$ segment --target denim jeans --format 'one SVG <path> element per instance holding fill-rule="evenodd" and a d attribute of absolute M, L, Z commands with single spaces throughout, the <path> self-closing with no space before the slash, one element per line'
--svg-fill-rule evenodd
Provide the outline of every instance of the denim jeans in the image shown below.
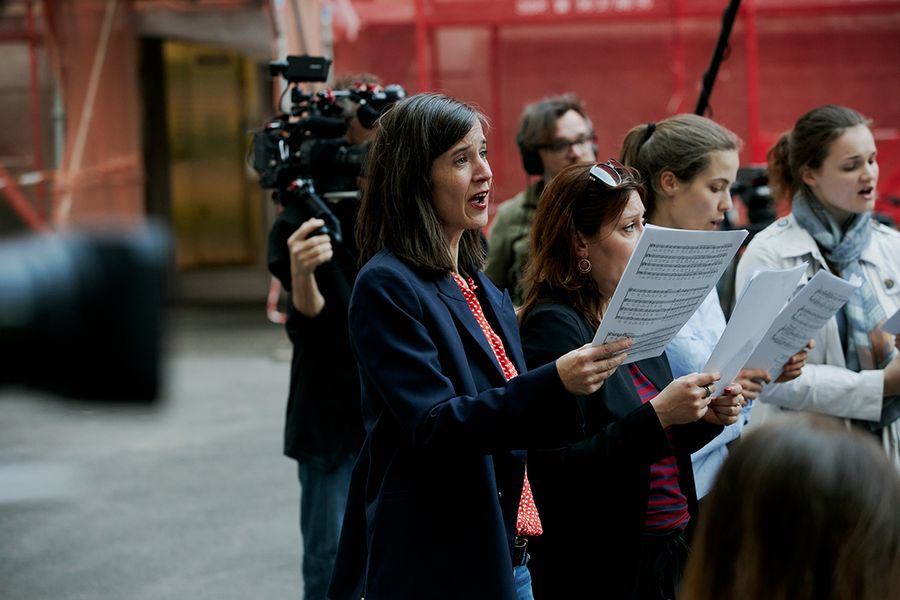
<path fill-rule="evenodd" d="M 325 600 L 335 559 L 348 492 L 354 459 L 349 455 L 335 470 L 327 471 L 299 462 L 298 467 L 298 474 L 301 487 L 300 506 L 300 526 L 302 538 L 302 573 L 304 585 L 304 596 L 306 600 Z"/>
<path fill-rule="evenodd" d="M 513 567 L 516 590 L 518 600 L 534 600 L 531 583 L 531 577 L 527 565 L 521 565 Z"/>

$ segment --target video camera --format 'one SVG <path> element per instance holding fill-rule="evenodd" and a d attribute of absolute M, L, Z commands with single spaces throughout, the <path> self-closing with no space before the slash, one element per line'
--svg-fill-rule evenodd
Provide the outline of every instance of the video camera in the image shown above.
<path fill-rule="evenodd" d="M 347 131 L 347 122 L 354 114 L 364 128 L 371 129 L 386 108 L 407 94 L 400 85 L 380 86 L 361 84 L 347 90 L 325 90 L 314 92 L 304 90 L 299 84 L 326 81 L 331 62 L 328 58 L 305 56 L 287 56 L 287 61 L 274 61 L 269 64 L 270 76 L 280 76 L 288 81 L 291 100 L 290 110 L 273 118 L 253 134 L 252 165 L 258 174 L 261 188 L 274 190 L 273 199 L 283 205 L 298 201 L 308 202 L 316 217 L 325 219 L 336 238 L 340 242 L 339 226 L 318 195 L 344 195 L 357 190 L 356 178 L 361 174 L 367 144 L 353 144 L 343 137 Z"/>

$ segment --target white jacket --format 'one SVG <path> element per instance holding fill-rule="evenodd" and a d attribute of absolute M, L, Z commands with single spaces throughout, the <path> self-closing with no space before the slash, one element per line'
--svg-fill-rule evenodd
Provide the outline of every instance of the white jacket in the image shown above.
<path fill-rule="evenodd" d="M 880 419 L 883 400 L 883 370 L 867 370 L 856 372 L 847 370 L 836 318 L 832 317 L 815 337 L 816 347 L 812 350 L 800 377 L 785 383 L 767 385 L 750 414 L 750 426 L 757 425 L 785 410 L 807 410 L 843 418 L 876 421 Z M 801 281 L 805 283 L 818 269 L 828 268 L 812 236 L 790 215 L 777 221 L 755 236 L 740 260 L 736 274 L 736 293 L 740 294 L 754 272 L 766 268 L 790 268 L 808 261 L 810 266 Z M 900 233 L 873 220 L 871 241 L 861 255 L 862 270 L 888 318 L 900 308 Z M 886 451 L 900 470 L 900 422 L 896 422 L 884 429 L 882 442 Z"/>

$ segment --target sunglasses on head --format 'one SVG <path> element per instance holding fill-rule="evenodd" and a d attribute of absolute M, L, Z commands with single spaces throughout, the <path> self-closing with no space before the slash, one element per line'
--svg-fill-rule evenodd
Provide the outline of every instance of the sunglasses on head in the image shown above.
<path fill-rule="evenodd" d="M 614 188 L 622 184 L 624 179 L 623 174 L 626 168 L 615 159 L 611 158 L 605 163 L 598 163 L 591 167 L 590 172 L 591 178 L 604 184 L 609 187 Z"/>

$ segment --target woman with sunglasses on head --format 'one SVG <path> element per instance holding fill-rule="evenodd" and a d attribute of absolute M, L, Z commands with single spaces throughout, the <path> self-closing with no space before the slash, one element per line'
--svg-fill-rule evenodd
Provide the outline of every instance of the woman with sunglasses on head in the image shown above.
<path fill-rule="evenodd" d="M 827 105 L 809 111 L 768 151 L 770 185 L 779 197 L 791 198 L 792 213 L 769 226 L 753 239 L 737 268 L 736 289 L 746 286 L 749 277 L 759 268 L 790 268 L 807 262 L 806 279 L 824 268 L 847 281 L 858 275 L 862 285 L 816 336 L 816 346 L 800 378 L 768 388 L 751 414 L 753 424 L 783 410 L 808 410 L 838 417 L 875 435 L 896 466 L 900 468 L 900 359 L 892 338 L 878 328 L 882 321 L 900 308 L 900 233 L 872 219 L 879 172 L 875 142 L 867 119 L 851 108 Z"/>
<path fill-rule="evenodd" d="M 648 222 L 657 226 L 680 229 L 714 231 L 719 229 L 727 213 L 733 207 L 730 189 L 736 178 L 739 165 L 739 140 L 734 133 L 707 118 L 691 114 L 678 114 L 660 122 L 640 125 L 631 129 L 623 141 L 622 162 L 638 170 L 647 187 L 644 203 Z M 726 319 L 715 287 L 697 311 L 667 346 L 666 351 L 674 377 L 698 371 L 704 367 L 726 326 Z M 692 456 L 692 461 L 698 496 L 701 500 L 707 495 L 728 452 L 727 445 L 739 438 L 749 414 L 749 406 L 745 406 L 742 417 Z M 765 369 L 743 369 L 736 378 L 748 404 L 757 398 L 770 377 Z M 802 351 L 788 360 L 779 382 L 798 376 L 807 354 Z"/>
<path fill-rule="evenodd" d="M 588 437 L 570 439 L 566 445 L 550 450 L 529 449 L 527 468 L 545 533 L 534 543 L 531 567 L 536 598 L 579 598 L 656 599 L 673 598 L 686 554 L 685 531 L 695 512 L 696 502 L 689 456 L 737 418 L 743 398 L 739 384 L 726 387 L 726 394 L 711 402 L 711 387 L 719 375 L 694 373 L 673 381 L 665 355 L 619 367 L 596 393 L 580 396 Z M 591 341 L 643 229 L 643 189 L 632 172 L 612 161 L 605 164 L 567 166 L 545 189 L 535 216 L 530 263 L 526 270 L 527 293 L 520 314 L 520 327 L 527 364 L 536 366 L 552 360 Z"/>
<path fill-rule="evenodd" d="M 583 419 L 575 396 L 593 393 L 623 359 L 624 341 L 598 348 L 584 345 L 526 373 L 512 302 L 481 273 L 486 254 L 480 234 L 487 221 L 492 179 L 484 130 L 485 117 L 469 105 L 439 94 L 419 94 L 398 102 L 381 117 L 368 157 L 367 182 L 358 220 L 357 237 L 361 260 L 366 261 L 355 282 L 349 308 L 350 340 L 359 368 L 362 408 L 366 437 L 354 470 L 330 593 L 334 600 L 462 599 L 513 600 L 531 597 L 530 579 L 517 537 L 539 535 L 540 525 L 525 474 L 524 447 L 544 447 L 581 432 Z"/>

